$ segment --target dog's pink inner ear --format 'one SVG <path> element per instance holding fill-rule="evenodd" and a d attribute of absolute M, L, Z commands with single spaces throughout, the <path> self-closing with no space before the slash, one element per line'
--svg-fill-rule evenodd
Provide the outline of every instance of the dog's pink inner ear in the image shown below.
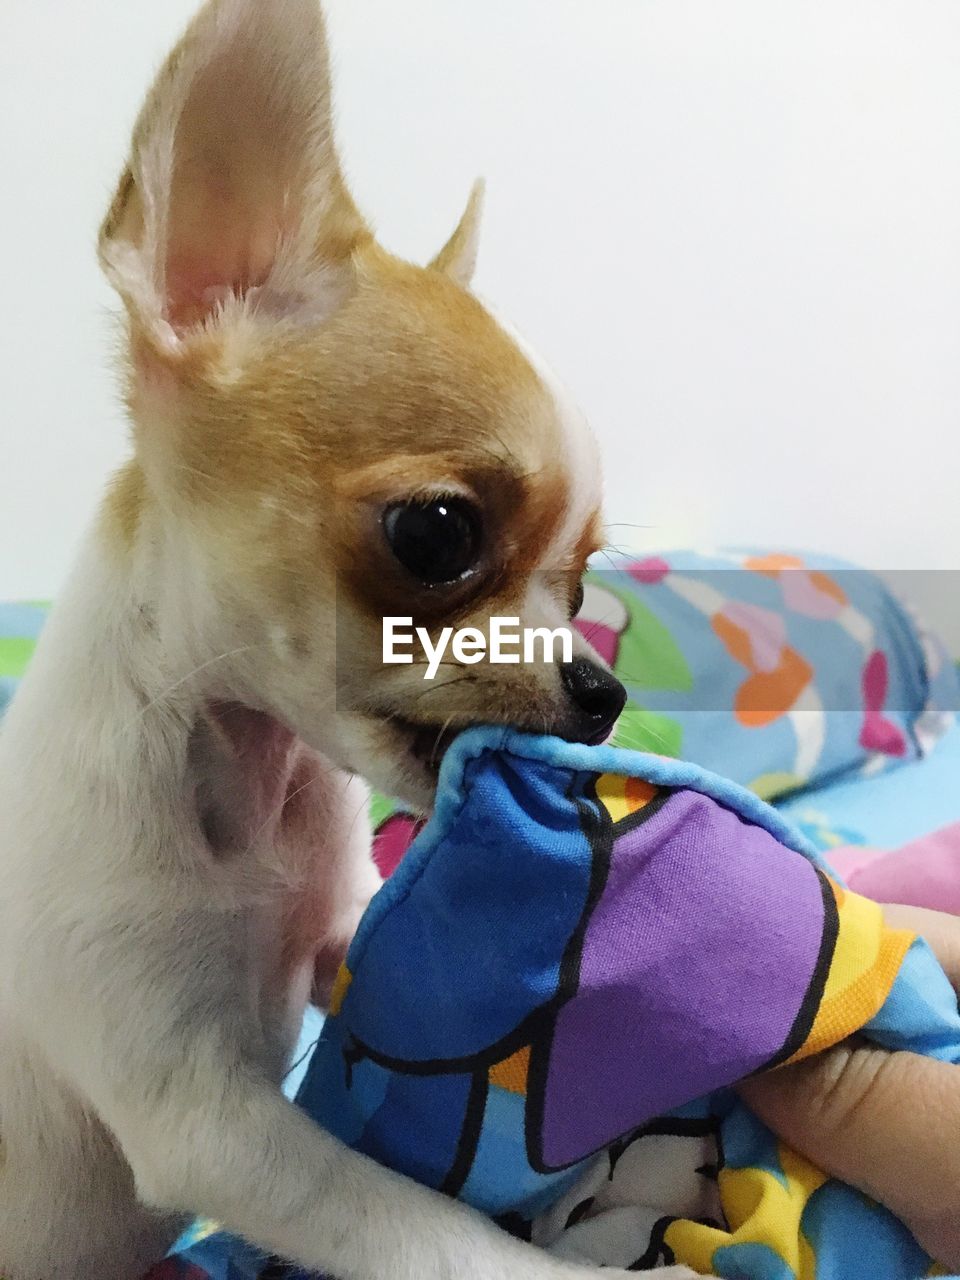
<path fill-rule="evenodd" d="M 275 312 L 307 307 L 315 316 L 337 292 L 337 274 L 345 272 L 358 239 L 369 234 L 345 186 L 332 136 L 328 66 L 322 15 L 316 0 L 213 0 L 202 11 L 158 78 L 135 130 L 133 157 L 101 235 L 101 256 L 110 277 L 149 327 L 161 319 L 181 333 L 210 317 L 225 302 L 263 288 L 260 304 Z"/>
<path fill-rule="evenodd" d="M 169 257 L 166 269 L 166 317 L 177 331 L 182 331 L 203 320 L 205 316 L 232 296 L 243 297 L 253 288 L 261 286 L 269 274 L 273 258 L 246 249 L 241 245 L 235 246 L 231 253 L 229 244 L 210 245 L 210 252 L 199 252 L 192 256 Z"/>
<path fill-rule="evenodd" d="M 178 331 L 197 323 L 232 296 L 242 298 L 253 288 L 259 288 L 268 280 L 284 235 L 280 222 L 267 218 L 259 225 L 254 212 L 210 196 L 205 202 L 198 198 L 194 207 L 207 213 L 206 225 L 197 222 L 186 236 L 182 226 L 168 253 L 165 270 L 166 317 Z"/>
<path fill-rule="evenodd" d="M 310 115 L 317 103 L 295 98 L 285 101 L 259 51 L 237 32 L 230 47 L 201 70 L 189 92 L 176 129 L 168 204 L 164 288 L 167 316 L 176 329 L 196 323 L 232 295 L 241 296 L 266 282 L 282 249 L 305 230 L 308 150 L 315 124 Z M 298 247 L 309 257 L 312 244 Z"/>

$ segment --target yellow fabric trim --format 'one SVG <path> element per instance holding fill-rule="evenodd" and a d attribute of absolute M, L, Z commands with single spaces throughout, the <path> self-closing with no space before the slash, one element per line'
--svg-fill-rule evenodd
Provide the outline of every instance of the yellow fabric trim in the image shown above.
<path fill-rule="evenodd" d="M 887 999 L 915 935 L 907 931 L 886 929 L 880 905 L 846 890 L 830 879 L 837 905 L 839 924 L 838 937 L 823 996 L 810 1032 L 804 1043 L 787 1062 L 793 1062 L 820 1052 L 840 1042 L 866 1024 L 879 1010 Z"/>
<path fill-rule="evenodd" d="M 339 1014 L 345 997 L 352 981 L 352 975 L 344 962 L 339 970 L 331 991 L 328 1014 L 335 1016 Z"/>

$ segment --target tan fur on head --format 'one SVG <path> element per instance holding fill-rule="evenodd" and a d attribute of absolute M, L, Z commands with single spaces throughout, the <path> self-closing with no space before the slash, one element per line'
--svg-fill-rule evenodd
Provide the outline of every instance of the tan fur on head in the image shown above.
<path fill-rule="evenodd" d="M 146 510 L 165 512 L 171 540 L 190 538 L 182 559 L 195 565 L 193 611 L 215 600 L 216 615 L 190 621 L 191 632 L 213 626 L 266 655 L 264 666 L 247 665 L 227 694 L 263 706 L 339 762 L 423 800 L 429 793 L 407 775 L 392 721 L 423 719 L 421 673 L 386 671 L 381 660 L 380 618 L 400 612 L 435 627 L 453 620 L 481 625 L 490 613 L 522 614 L 527 625 L 562 625 L 584 561 L 597 542 L 598 484 L 594 457 L 580 419 L 517 343 L 468 290 L 476 258 L 483 187 L 477 183 L 455 232 L 427 269 L 402 262 L 377 245 L 345 186 L 333 139 L 327 55 L 321 14 L 313 0 L 213 0 L 198 16 L 160 74 L 135 129 L 131 159 L 101 233 L 100 258 L 128 308 L 130 332 L 129 396 L 138 460 L 113 491 L 110 536 L 128 546 Z M 392 560 L 379 522 L 389 503 L 453 492 L 467 496 L 482 511 L 487 562 L 470 589 L 423 590 Z M 561 728 L 568 708 L 554 669 L 485 667 L 429 700 L 431 724 L 507 718 L 539 728 Z M 349 635 L 349 660 L 336 660 L 337 644 Z"/>

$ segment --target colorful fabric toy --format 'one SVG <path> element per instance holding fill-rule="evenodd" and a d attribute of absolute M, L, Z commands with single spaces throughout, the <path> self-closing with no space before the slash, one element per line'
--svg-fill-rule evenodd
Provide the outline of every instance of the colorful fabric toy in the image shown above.
<path fill-rule="evenodd" d="M 732 1280 L 909 1280 L 936 1273 L 904 1227 L 883 1209 L 825 1176 L 782 1145 L 735 1099 L 728 1086 L 747 1075 L 821 1051 L 859 1029 L 881 1043 L 960 1062 L 960 1018 L 954 993 L 928 948 L 911 934 L 887 929 L 878 906 L 845 890 L 802 837 L 754 795 L 685 763 L 486 728 L 461 735 L 444 760 L 436 813 L 361 922 L 298 1100 L 315 1118 L 353 1146 L 433 1187 L 466 1200 L 536 1242 L 585 1260 L 640 1269 L 675 1260 Z"/>

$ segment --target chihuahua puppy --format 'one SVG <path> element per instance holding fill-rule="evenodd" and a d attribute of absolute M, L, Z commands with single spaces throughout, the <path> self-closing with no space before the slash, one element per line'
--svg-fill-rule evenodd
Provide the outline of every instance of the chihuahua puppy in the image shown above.
<path fill-rule="evenodd" d="M 314 0 L 213 0 L 197 17 L 150 91 L 100 241 L 100 259 L 126 310 L 126 387 L 136 454 L 114 481 L 0 734 L 0 1268 L 4 1280 L 133 1280 L 165 1254 L 188 1215 L 205 1214 L 273 1253 L 346 1280 L 571 1280 L 585 1272 L 509 1237 L 480 1216 L 343 1148 L 285 1100 L 279 1088 L 311 988 L 323 993 L 378 879 L 370 859 L 363 775 L 382 789 L 427 807 L 448 732 L 475 721 L 508 721 L 589 741 L 607 734 L 624 692 L 582 644 L 568 665 L 444 666 L 428 685 L 419 666 L 382 663 L 381 617 L 410 614 L 420 626 L 480 625 L 495 612 L 553 628 L 571 617 L 585 560 L 600 538 L 595 453 L 582 421 L 541 368 L 468 291 L 476 247 L 478 193 L 449 242 L 425 270 L 398 260 L 379 247 L 346 189 L 333 142 L 323 21 Z"/>

